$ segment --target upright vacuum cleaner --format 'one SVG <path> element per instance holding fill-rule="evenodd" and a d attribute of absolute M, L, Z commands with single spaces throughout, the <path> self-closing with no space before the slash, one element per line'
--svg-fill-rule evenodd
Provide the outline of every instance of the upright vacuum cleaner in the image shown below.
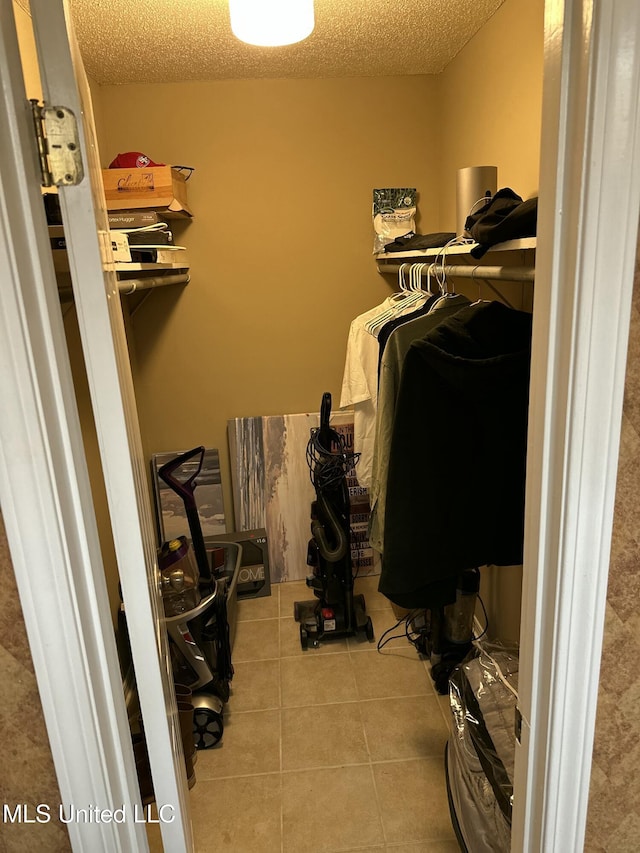
<path fill-rule="evenodd" d="M 354 595 L 354 580 L 352 570 L 350 534 L 350 503 L 346 477 L 357 460 L 357 455 L 346 450 L 344 437 L 330 427 L 331 395 L 325 392 L 321 403 L 320 426 L 311 430 L 306 454 L 316 498 L 311 507 L 311 539 L 308 545 L 307 563 L 313 570 L 305 581 L 313 591 L 316 599 L 294 603 L 294 616 L 299 625 L 301 647 L 305 651 L 310 644 L 316 648 L 322 641 L 363 632 L 369 641 L 374 641 L 373 623 L 366 613 L 364 595 Z"/>
<path fill-rule="evenodd" d="M 178 456 L 161 467 L 157 474 L 184 502 L 197 567 L 190 570 L 185 558 L 190 556 L 185 536 L 162 545 L 159 559 L 174 680 L 191 688 L 194 708 L 194 737 L 196 748 L 203 749 L 217 745 L 223 734 L 222 710 L 230 695 L 230 682 L 233 677 L 230 628 L 227 610 L 227 582 L 224 576 L 214 577 L 211 570 L 200 523 L 194 493 L 197 477 L 201 470 L 205 448 L 199 447 Z M 231 561 L 240 566 L 241 547 L 236 543 L 222 543 Z M 185 467 L 191 470 L 191 460 L 199 458 L 192 475 L 179 477 L 178 472 Z M 188 580 L 194 573 L 198 576 L 196 586 Z"/>

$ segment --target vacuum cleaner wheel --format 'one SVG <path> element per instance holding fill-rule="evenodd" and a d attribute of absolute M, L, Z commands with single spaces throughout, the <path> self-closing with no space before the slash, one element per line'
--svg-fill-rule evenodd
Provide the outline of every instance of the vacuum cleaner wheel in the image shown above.
<path fill-rule="evenodd" d="M 194 714 L 194 741 L 196 749 L 207 749 L 213 747 L 221 740 L 224 728 L 222 714 L 206 708 L 196 708 Z"/>
<path fill-rule="evenodd" d="M 224 728 L 223 721 L 223 706 L 219 698 L 208 693 L 195 693 L 192 700 L 194 707 L 194 718 L 193 727 L 194 741 L 196 749 L 207 749 L 213 747 L 221 740 Z"/>
<path fill-rule="evenodd" d="M 369 642 L 372 642 L 374 639 L 374 631 L 372 622 L 371 617 L 367 617 L 365 628 L 366 637 Z"/>

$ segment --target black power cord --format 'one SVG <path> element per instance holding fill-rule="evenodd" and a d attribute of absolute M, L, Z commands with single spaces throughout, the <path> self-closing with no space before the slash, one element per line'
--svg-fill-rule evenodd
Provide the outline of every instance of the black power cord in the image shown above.
<path fill-rule="evenodd" d="M 396 621 L 396 623 L 385 631 L 378 640 L 377 648 L 378 652 L 392 640 L 405 638 L 421 654 L 429 657 L 429 639 L 431 632 L 431 622 L 428 609 L 415 609 Z M 472 636 L 471 641 L 476 642 L 486 635 L 489 625 L 489 618 L 482 598 L 478 593 L 477 597 L 482 608 L 484 619 L 484 628 L 478 636 Z M 424 624 L 418 627 L 415 626 L 416 618 L 424 613 Z M 404 633 L 392 633 L 400 627 L 404 622 Z"/>
<path fill-rule="evenodd" d="M 416 609 L 411 611 L 405 616 L 399 618 L 396 623 L 385 631 L 380 637 L 377 644 L 377 649 L 379 653 L 382 648 L 394 639 L 405 639 L 410 643 L 415 646 L 418 651 L 422 652 L 419 644 L 420 638 L 424 635 L 419 631 L 416 632 L 412 625 L 415 618 L 424 611 L 420 609 Z M 396 634 L 392 633 L 397 630 L 404 622 L 404 632 Z"/>
<path fill-rule="evenodd" d="M 485 623 L 485 626 L 482 632 L 476 637 L 472 637 L 472 641 L 476 642 L 482 638 L 487 633 L 489 625 L 489 621 L 487 612 L 483 601 L 480 595 L 478 593 L 477 597 L 479 601 L 483 611 Z"/>

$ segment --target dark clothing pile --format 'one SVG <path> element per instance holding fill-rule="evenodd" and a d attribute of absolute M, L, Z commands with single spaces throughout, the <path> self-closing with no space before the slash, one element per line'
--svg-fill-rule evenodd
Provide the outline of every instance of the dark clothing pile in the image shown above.
<path fill-rule="evenodd" d="M 449 232 L 439 232 L 423 235 L 410 232 L 385 245 L 384 252 L 389 253 L 418 250 L 423 250 L 444 247 L 448 242 L 456 237 L 455 233 Z"/>
<path fill-rule="evenodd" d="M 509 240 L 535 236 L 537 227 L 537 197 L 525 201 L 510 188 L 505 188 L 498 191 L 489 201 L 476 211 L 468 216 L 465 223 L 465 229 L 479 245 L 469 250 L 472 257 L 479 259 L 493 246 Z"/>

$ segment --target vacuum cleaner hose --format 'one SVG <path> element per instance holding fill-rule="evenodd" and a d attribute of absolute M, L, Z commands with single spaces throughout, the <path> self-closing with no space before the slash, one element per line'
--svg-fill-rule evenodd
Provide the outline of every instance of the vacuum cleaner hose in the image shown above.
<path fill-rule="evenodd" d="M 332 547 L 329 542 L 325 529 L 325 525 L 317 518 L 313 518 L 311 524 L 311 530 L 313 537 L 317 544 L 321 555 L 327 562 L 334 563 L 344 558 L 349 547 L 348 538 L 342 526 L 331 505 L 322 494 L 319 494 L 316 502 L 322 514 L 326 517 L 336 544 Z"/>

